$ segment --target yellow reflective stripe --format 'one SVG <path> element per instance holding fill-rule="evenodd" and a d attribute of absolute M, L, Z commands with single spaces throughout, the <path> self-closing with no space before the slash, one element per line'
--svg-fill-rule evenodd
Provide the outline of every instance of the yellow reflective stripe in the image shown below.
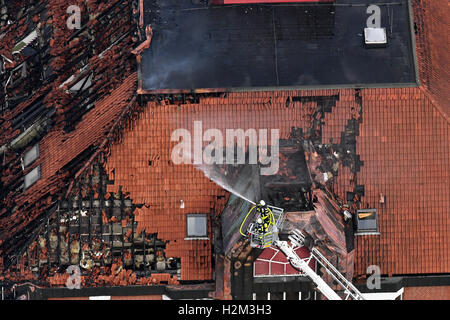
<path fill-rule="evenodd" d="M 269 222 L 273 225 L 275 225 L 275 220 L 274 215 L 271 209 L 269 207 L 268 209 L 270 213 L 270 218 L 271 222 Z"/>

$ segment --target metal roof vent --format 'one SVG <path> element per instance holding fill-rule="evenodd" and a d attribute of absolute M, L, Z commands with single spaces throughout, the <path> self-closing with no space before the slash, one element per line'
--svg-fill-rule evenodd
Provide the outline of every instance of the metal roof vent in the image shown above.
<path fill-rule="evenodd" d="M 387 39 L 386 28 L 365 28 L 364 30 L 365 42 L 366 46 L 369 47 L 385 47 L 387 44 Z"/>

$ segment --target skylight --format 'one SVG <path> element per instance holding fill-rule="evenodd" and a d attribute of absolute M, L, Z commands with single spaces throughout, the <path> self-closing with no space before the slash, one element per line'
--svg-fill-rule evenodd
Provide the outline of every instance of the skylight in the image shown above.
<path fill-rule="evenodd" d="M 22 160 L 23 162 L 23 166 L 26 167 L 33 163 L 39 156 L 40 153 L 38 144 L 37 144 L 30 149 L 30 150 L 26 152 Z"/>
<path fill-rule="evenodd" d="M 207 237 L 207 215 L 205 214 L 189 214 L 191 215 L 187 215 L 187 237 L 190 238 L 200 238 Z"/>
<path fill-rule="evenodd" d="M 366 209 L 364 210 L 358 210 L 357 213 L 357 233 L 362 234 L 360 233 L 364 234 L 371 233 L 378 234 L 378 223 L 377 210 L 375 209 Z"/>
<path fill-rule="evenodd" d="M 26 175 L 25 176 L 24 183 L 24 187 L 25 191 L 27 189 L 37 182 L 41 177 L 41 175 L 40 166 L 38 166 L 36 167 Z"/>

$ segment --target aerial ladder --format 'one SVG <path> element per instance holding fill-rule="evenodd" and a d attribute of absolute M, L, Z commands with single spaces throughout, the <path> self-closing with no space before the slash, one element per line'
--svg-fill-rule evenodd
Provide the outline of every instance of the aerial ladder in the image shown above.
<path fill-rule="evenodd" d="M 251 246 L 262 249 L 269 247 L 273 245 L 279 248 L 286 256 L 292 266 L 302 272 L 314 282 L 320 292 L 329 300 L 365 300 L 360 291 L 335 268 L 324 256 L 321 252 L 314 247 L 310 248 L 310 256 L 306 258 L 300 258 L 294 249 L 296 247 L 305 246 L 305 236 L 298 229 L 294 229 L 292 233 L 288 236 L 290 244 L 286 241 L 279 240 L 278 234 L 282 224 L 284 216 L 282 208 L 268 206 L 261 200 L 260 203 L 251 208 L 241 225 L 240 231 L 242 235 L 250 238 Z M 343 298 L 325 282 L 309 265 L 311 259 L 315 259 L 322 268 L 343 290 Z M 250 223 L 247 228 L 247 235 L 242 232 L 244 225 L 255 208 L 257 213 L 254 222 Z M 263 218 L 269 223 L 264 224 Z"/>
<path fill-rule="evenodd" d="M 302 259 L 296 253 L 294 249 L 295 246 L 305 246 L 305 237 L 299 230 L 295 229 L 292 234 L 288 237 L 291 242 L 290 246 L 287 241 L 275 240 L 275 245 L 285 254 L 292 266 L 306 274 L 316 285 L 319 291 L 329 300 L 347 300 L 350 298 L 353 300 L 365 300 L 360 291 L 335 268 L 323 255 L 323 254 L 314 247 L 310 251 L 310 256 Z M 313 258 L 316 260 L 318 264 L 322 266 L 324 270 L 343 290 L 344 299 L 340 296 L 309 266 L 309 262 Z"/>

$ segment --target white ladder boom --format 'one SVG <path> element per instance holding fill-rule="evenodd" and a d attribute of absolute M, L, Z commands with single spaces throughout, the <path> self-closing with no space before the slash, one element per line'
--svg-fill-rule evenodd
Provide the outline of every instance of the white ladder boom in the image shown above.
<path fill-rule="evenodd" d="M 322 294 L 329 300 L 343 300 L 315 271 L 309 267 L 309 263 L 312 257 L 324 268 L 325 272 L 329 275 L 344 289 L 345 299 L 346 300 L 350 297 L 354 300 L 365 300 L 360 291 L 337 270 L 317 249 L 312 248 L 310 257 L 302 259 L 298 256 L 293 248 L 295 245 L 300 246 L 304 246 L 305 237 L 299 230 L 295 229 L 289 237 L 291 241 L 291 246 L 285 241 L 276 241 L 275 243 L 287 257 L 289 261 L 293 266 L 306 274 L 316 285 Z"/>

